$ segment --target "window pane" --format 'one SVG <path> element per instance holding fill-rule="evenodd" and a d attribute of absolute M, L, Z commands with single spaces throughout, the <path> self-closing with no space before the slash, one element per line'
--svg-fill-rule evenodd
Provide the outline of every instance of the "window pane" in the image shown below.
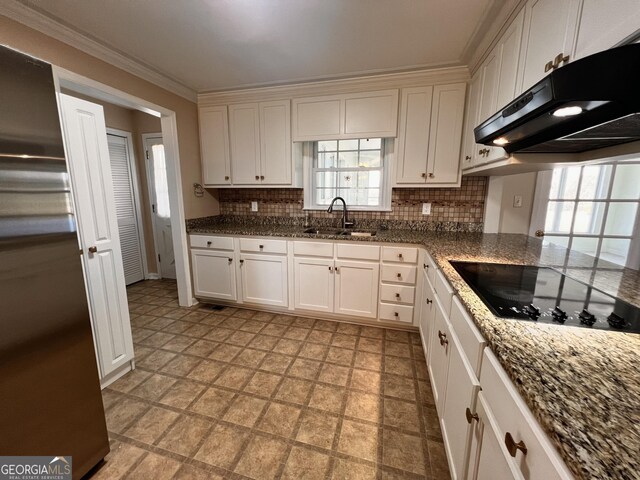
<path fill-rule="evenodd" d="M 607 197 L 610 178 L 612 169 L 612 165 L 593 165 L 584 167 L 579 196 L 580 199 L 604 199 Z"/>
<path fill-rule="evenodd" d="M 315 177 L 315 188 L 331 188 L 335 189 L 336 185 L 336 172 L 316 172 Z"/>
<path fill-rule="evenodd" d="M 381 172 L 377 170 L 373 171 L 361 171 L 356 173 L 356 188 L 379 188 L 381 183 Z"/>
<path fill-rule="evenodd" d="M 553 170 L 552 180 L 549 197 L 551 199 L 558 199 L 560 190 L 560 183 L 563 172 L 563 168 L 557 168 Z"/>
<path fill-rule="evenodd" d="M 607 235 L 623 235 L 628 236 L 632 234 L 635 223 L 637 208 L 637 203 L 633 202 L 625 202 L 621 203 L 610 203 L 606 221 L 604 233 Z"/>
<path fill-rule="evenodd" d="M 576 250 L 583 253 L 594 256 L 596 256 L 599 239 L 598 237 L 574 237 L 572 243 L 572 250 Z"/>
<path fill-rule="evenodd" d="M 359 166 L 367 168 L 380 167 L 382 162 L 381 161 L 381 151 L 379 150 L 360 152 L 359 161 Z"/>
<path fill-rule="evenodd" d="M 601 230 L 605 207 L 605 203 L 601 202 L 578 202 L 576 211 L 576 215 L 573 233 L 583 233 L 600 234 Z"/>
<path fill-rule="evenodd" d="M 335 189 L 316 189 L 316 198 L 315 203 L 318 205 L 329 205 L 332 199 L 335 197 L 336 191 Z"/>
<path fill-rule="evenodd" d="M 576 198 L 579 180 L 581 169 L 581 167 L 566 167 L 565 170 L 564 181 L 560 187 L 560 198 L 565 199 L 572 199 Z"/>
<path fill-rule="evenodd" d="M 337 157 L 337 152 L 319 152 L 316 164 L 317 168 L 337 168 L 337 163 L 336 161 Z"/>
<path fill-rule="evenodd" d="M 358 140 L 356 139 L 354 140 L 342 140 L 338 142 L 339 144 L 339 149 L 340 151 L 351 150 L 358 150 Z"/>
<path fill-rule="evenodd" d="M 564 202 L 550 201 L 548 205 L 545 228 L 545 231 L 549 232 L 566 233 L 570 232 L 574 206 L 574 202 Z"/>
<path fill-rule="evenodd" d="M 543 243 L 546 245 L 551 244 L 553 244 L 561 246 L 566 248 L 568 246 L 569 238 L 568 236 L 559 236 L 545 235 Z"/>
<path fill-rule="evenodd" d="M 170 218 L 170 212 L 168 186 L 164 146 L 161 144 L 152 145 L 153 170 L 154 178 L 154 186 L 156 195 L 157 207 L 157 216 L 163 218 Z"/>
<path fill-rule="evenodd" d="M 339 154 L 338 168 L 356 168 L 358 165 L 358 151 L 352 152 L 344 152 L 340 151 Z"/>
<path fill-rule="evenodd" d="M 333 140 L 329 141 L 321 141 L 317 142 L 318 148 L 318 152 L 327 151 L 336 151 L 337 149 L 337 141 Z"/>
<path fill-rule="evenodd" d="M 640 199 L 640 164 L 632 164 L 628 165 L 619 165 L 616 167 L 616 171 L 611 196 L 612 199 Z"/>
<path fill-rule="evenodd" d="M 600 254 L 600 258 L 620 265 L 625 265 L 626 263 L 631 240 L 627 239 L 621 239 L 603 238 Z"/>
<path fill-rule="evenodd" d="M 375 139 L 361 139 L 360 142 L 360 149 L 363 150 L 381 149 L 381 141 L 380 137 Z"/>

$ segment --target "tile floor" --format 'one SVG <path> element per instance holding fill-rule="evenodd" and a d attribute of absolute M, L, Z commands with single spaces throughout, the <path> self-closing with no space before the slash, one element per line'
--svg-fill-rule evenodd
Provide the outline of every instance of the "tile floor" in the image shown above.
<path fill-rule="evenodd" d="M 209 306 L 178 308 L 175 281 L 146 281 L 131 286 L 128 291 L 137 368 L 104 390 L 103 395 L 112 452 L 91 478 L 190 479 L 449 479 L 449 474 L 419 336 L 412 333 L 233 308 L 215 311 Z"/>

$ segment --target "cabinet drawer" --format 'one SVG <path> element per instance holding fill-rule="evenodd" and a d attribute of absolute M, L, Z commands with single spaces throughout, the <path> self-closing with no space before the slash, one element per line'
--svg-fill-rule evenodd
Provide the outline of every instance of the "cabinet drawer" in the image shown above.
<path fill-rule="evenodd" d="M 337 257 L 347 259 L 374 260 L 380 260 L 380 247 L 378 246 L 352 244 L 337 244 Z"/>
<path fill-rule="evenodd" d="M 287 254 L 287 242 L 283 240 L 260 239 L 246 238 L 240 238 L 240 250 L 246 252 L 268 253 L 279 254 Z"/>
<path fill-rule="evenodd" d="M 190 243 L 192 248 L 207 248 L 223 250 L 233 250 L 234 248 L 233 238 L 231 237 L 214 236 L 206 235 L 190 235 Z"/>
<path fill-rule="evenodd" d="M 436 294 L 440 300 L 442 304 L 445 313 L 448 318 L 451 310 L 452 299 L 454 294 L 454 291 L 445 277 L 442 271 L 438 270 L 435 275 L 434 289 Z"/>
<path fill-rule="evenodd" d="M 334 246 L 333 243 L 325 242 L 307 242 L 296 241 L 294 244 L 294 255 L 301 256 L 328 257 L 333 257 L 333 250 Z"/>
<path fill-rule="evenodd" d="M 525 478 L 536 479 L 566 479 L 573 478 L 559 455 L 525 403 L 495 356 L 489 349 L 484 349 L 480 381 L 484 398 L 496 421 L 497 436 L 501 445 L 513 467 L 520 471 Z M 519 450 L 514 457 L 506 453 L 505 439 L 508 432 L 515 442 L 523 441 L 527 449 L 526 455 Z"/>
<path fill-rule="evenodd" d="M 384 246 L 382 256 L 383 261 L 388 262 L 413 263 L 415 264 L 417 262 L 418 252 L 417 248 L 403 247 L 390 247 Z"/>
<path fill-rule="evenodd" d="M 381 302 L 379 305 L 379 317 L 381 320 L 401 322 L 411 324 L 413 321 L 413 307 L 404 305 L 395 305 Z"/>
<path fill-rule="evenodd" d="M 413 304 L 415 295 L 415 287 L 410 286 L 390 285 L 383 284 L 381 287 L 380 298 L 381 301 L 395 303 L 406 303 Z"/>
<path fill-rule="evenodd" d="M 458 298 L 454 296 L 451 309 L 450 322 L 458 338 L 462 350 L 470 364 L 476 376 L 480 375 L 482 355 L 483 350 L 486 345 L 486 342 L 473 322 L 473 321 Z"/>
<path fill-rule="evenodd" d="M 414 285 L 416 280 L 417 266 L 393 265 L 382 265 L 382 271 L 381 280 L 385 282 L 390 282 Z"/>

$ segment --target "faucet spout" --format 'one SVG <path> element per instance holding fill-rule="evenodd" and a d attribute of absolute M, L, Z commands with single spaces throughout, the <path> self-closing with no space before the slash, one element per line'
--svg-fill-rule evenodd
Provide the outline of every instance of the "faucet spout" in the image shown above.
<path fill-rule="evenodd" d="M 355 223 L 348 221 L 347 216 L 347 206 L 345 201 L 342 197 L 338 196 L 331 201 L 327 211 L 329 213 L 333 213 L 333 208 L 336 201 L 341 201 L 343 205 L 342 219 L 341 220 L 343 230 L 348 227 L 352 227 Z"/>

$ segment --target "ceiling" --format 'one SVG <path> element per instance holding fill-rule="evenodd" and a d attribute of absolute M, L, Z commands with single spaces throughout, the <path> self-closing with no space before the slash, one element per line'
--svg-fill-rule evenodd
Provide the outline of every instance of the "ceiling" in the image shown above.
<path fill-rule="evenodd" d="M 137 0 L 22 0 L 22 4 L 136 62 L 197 92 L 202 92 L 360 75 L 364 73 L 392 72 L 436 66 L 458 65 L 490 12 L 500 0 Z"/>

